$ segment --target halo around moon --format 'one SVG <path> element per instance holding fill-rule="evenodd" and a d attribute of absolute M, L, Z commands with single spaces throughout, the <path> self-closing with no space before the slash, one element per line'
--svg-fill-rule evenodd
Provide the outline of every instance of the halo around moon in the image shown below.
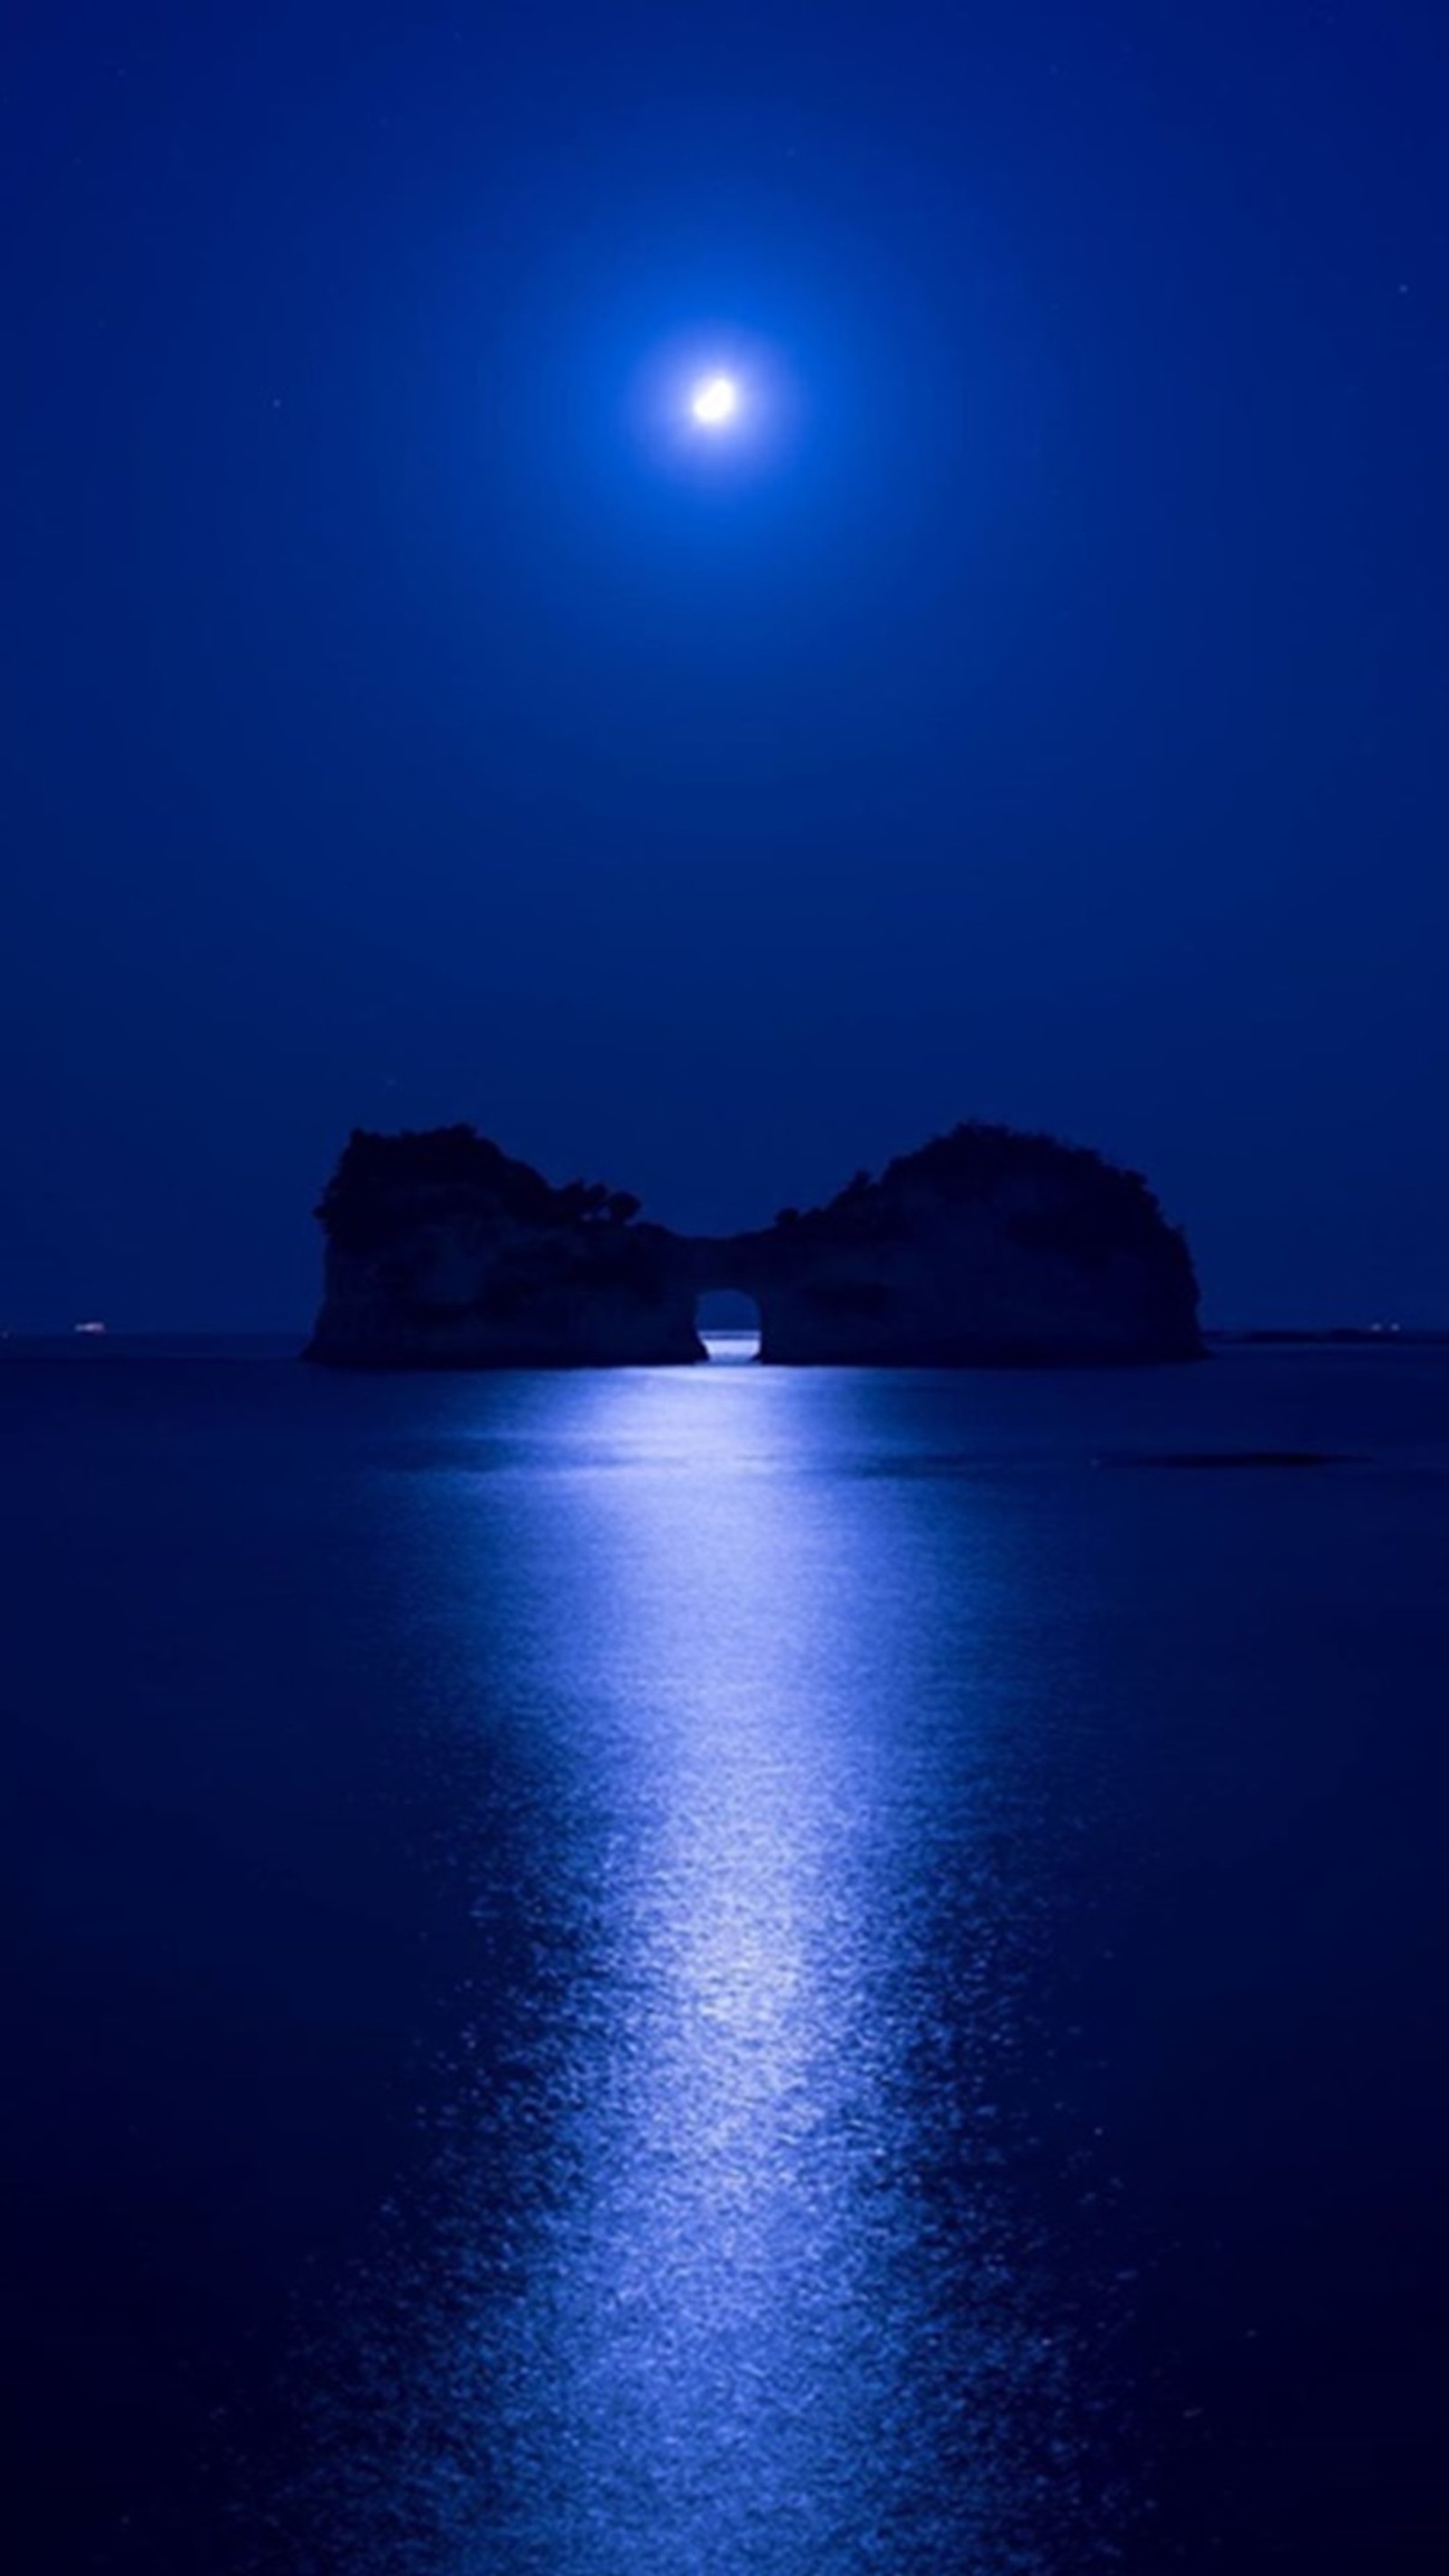
<path fill-rule="evenodd" d="M 689 400 L 692 418 L 703 428 L 717 429 L 727 426 L 738 414 L 740 403 L 740 392 L 736 380 L 722 372 L 701 379 L 696 385 Z"/>

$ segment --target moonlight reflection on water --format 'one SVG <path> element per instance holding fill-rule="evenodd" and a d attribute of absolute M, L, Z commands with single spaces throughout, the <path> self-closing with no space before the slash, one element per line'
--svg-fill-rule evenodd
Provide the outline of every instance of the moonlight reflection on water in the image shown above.
<path fill-rule="evenodd" d="M 478 1806 L 459 1826 L 483 1953 L 424 2239 L 389 2275 L 390 2326 L 364 2318 L 375 2376 L 352 2447 L 354 2545 L 366 2565 L 580 2571 L 1045 2570 L 1065 2537 L 1084 2568 L 1103 2534 L 1079 2495 L 1084 2399 L 1047 2251 L 1011 2186 L 1023 1972 L 1032 1933 L 1031 1787 L 992 1649 L 995 1612 L 1013 1569 L 987 1515 L 946 1516 L 921 1482 L 813 1473 L 807 1430 L 816 1399 L 803 1382 L 706 1371 L 582 1379 L 549 1392 L 549 1469 L 453 1467 L 426 1492 L 419 1548 L 450 1555 L 457 1722 L 478 1725 Z M 484 1533 L 507 1520 L 506 1554 Z"/>
<path fill-rule="evenodd" d="M 6 1874 L 34 1971 L 8 2064 L 7 2170 L 16 2203 L 17 2510 L 30 2567 L 183 2576 L 1060 2576 L 1080 2569 L 1417 2567 L 1442 2523 L 1444 1564 L 1449 1377 L 1442 1355 L 1231 1355 L 1204 1369 L 981 1377 L 765 1368 L 346 1381 L 276 1360 L 102 1352 L 9 1365 L 0 1524 L 9 1588 Z"/>

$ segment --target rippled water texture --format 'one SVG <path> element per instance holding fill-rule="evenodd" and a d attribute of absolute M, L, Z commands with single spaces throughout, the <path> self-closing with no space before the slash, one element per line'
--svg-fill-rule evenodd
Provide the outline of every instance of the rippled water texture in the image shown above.
<path fill-rule="evenodd" d="M 18 2176 L 35 2212 L 24 2271 L 35 2568 L 344 2570 L 366 2576 L 1070 2576 L 1096 2568 L 1438 2565 L 1438 2306 L 1449 2278 L 1436 2178 L 1449 2137 L 1440 2038 L 1449 1365 L 1409 1356 L 1271 1354 L 1152 1375 L 973 1379 L 728 1369 L 359 1383 L 256 1360 L 7 1364 L 6 1538 L 21 1801 L 15 1865 L 41 1979 L 22 2033 Z"/>

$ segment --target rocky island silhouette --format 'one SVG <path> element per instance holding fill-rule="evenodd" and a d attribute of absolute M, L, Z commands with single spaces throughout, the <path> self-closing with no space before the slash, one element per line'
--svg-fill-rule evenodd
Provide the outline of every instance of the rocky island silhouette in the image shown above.
<path fill-rule="evenodd" d="M 725 1237 L 686 1236 L 645 1220 L 634 1195 L 575 1180 L 559 1187 L 466 1124 L 393 1134 L 354 1130 L 316 1211 L 326 1237 L 325 1293 L 307 1358 L 338 1367 L 385 1369 L 691 1364 L 708 1358 L 695 1318 L 702 1294 L 728 1288 L 753 1297 L 761 1314 L 760 1358 L 765 1364 L 964 1367 L 1157 1363 L 1201 1357 L 1197 1284 L 1189 1248 L 1141 1176 L 1052 1137 L 971 1121 L 892 1161 L 876 1179 L 863 1172 L 820 1208 L 782 1210 L 771 1225 Z"/>

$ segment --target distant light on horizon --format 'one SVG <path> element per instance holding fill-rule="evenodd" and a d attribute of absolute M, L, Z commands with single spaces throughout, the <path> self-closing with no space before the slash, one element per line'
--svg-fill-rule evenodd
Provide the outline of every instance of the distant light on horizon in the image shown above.
<path fill-rule="evenodd" d="M 740 407 L 740 390 L 736 381 L 726 374 L 716 374 L 701 381 L 694 390 L 690 406 L 693 417 L 702 427 L 713 428 L 725 426 L 737 415 Z"/>

